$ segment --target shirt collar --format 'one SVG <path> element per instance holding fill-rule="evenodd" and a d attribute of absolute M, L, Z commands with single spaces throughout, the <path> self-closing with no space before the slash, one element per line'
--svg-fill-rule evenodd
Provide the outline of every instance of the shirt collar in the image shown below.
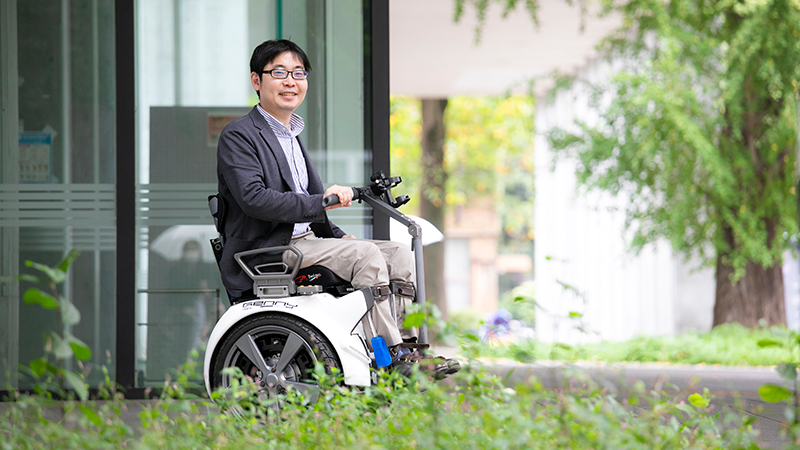
<path fill-rule="evenodd" d="M 276 136 L 289 137 L 293 138 L 299 135 L 304 130 L 304 120 L 299 116 L 293 113 L 290 119 L 290 127 L 288 128 L 281 122 L 263 109 L 259 103 L 257 106 L 258 110 L 268 123 Z"/>

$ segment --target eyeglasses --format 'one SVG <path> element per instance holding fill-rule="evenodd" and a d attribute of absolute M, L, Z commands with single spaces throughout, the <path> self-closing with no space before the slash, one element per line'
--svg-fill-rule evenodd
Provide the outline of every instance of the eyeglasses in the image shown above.
<path fill-rule="evenodd" d="M 280 69 L 276 68 L 276 69 L 262 71 L 263 74 L 270 74 L 273 78 L 278 79 L 286 79 L 289 75 L 291 73 L 293 79 L 298 80 L 302 80 L 306 79 L 308 74 L 306 71 L 298 69 L 291 72 L 285 69 Z"/>

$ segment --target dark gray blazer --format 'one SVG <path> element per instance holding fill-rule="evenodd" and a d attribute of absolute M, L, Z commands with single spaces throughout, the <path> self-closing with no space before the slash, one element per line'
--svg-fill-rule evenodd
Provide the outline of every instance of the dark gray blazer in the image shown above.
<path fill-rule="evenodd" d="M 217 152 L 218 190 L 228 207 L 224 231 L 226 239 L 220 264 L 221 279 L 231 296 L 238 297 L 245 291 L 252 288 L 253 282 L 234 260 L 233 255 L 242 251 L 289 244 L 295 222 L 311 222 L 311 228 L 318 237 L 339 238 L 346 234 L 329 221 L 322 205 L 324 190 L 321 180 L 302 142 L 297 138 L 307 165 L 309 195 L 293 193 L 294 184 L 288 162 L 277 138 L 260 112 L 254 107 L 248 115 L 238 118 L 227 125 L 220 135 Z"/>

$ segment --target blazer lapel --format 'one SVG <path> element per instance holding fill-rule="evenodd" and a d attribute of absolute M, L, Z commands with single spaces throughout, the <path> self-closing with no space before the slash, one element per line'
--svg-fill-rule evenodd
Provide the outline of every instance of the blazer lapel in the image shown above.
<path fill-rule="evenodd" d="M 268 150 L 272 152 L 278 164 L 279 171 L 283 179 L 292 190 L 296 189 L 288 162 L 281 146 L 275 135 L 269 125 L 255 106 L 250 114 L 255 126 L 259 129 L 259 133 L 265 141 Z"/>

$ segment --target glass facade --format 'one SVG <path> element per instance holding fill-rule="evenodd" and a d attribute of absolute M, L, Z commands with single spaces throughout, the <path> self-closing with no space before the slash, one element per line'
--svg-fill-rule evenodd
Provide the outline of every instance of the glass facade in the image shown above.
<path fill-rule="evenodd" d="M 307 99 L 297 112 L 307 123 L 302 137 L 325 184 L 363 185 L 369 177 L 370 153 L 365 150 L 364 117 L 364 60 L 363 5 L 361 0 L 294 1 L 236 0 L 139 0 L 136 4 L 136 90 L 137 94 L 136 211 L 137 248 L 136 257 L 136 384 L 140 387 L 160 385 L 192 355 L 202 361 L 203 347 L 214 324 L 228 304 L 209 242 L 215 234 L 205 199 L 217 192 L 216 147 L 218 135 L 228 122 L 249 112 L 258 100 L 250 84 L 249 60 L 253 49 L 266 39 L 290 38 L 307 51 L 312 64 Z M 333 215 L 332 220 L 354 235 L 371 236 L 371 212 L 359 206 Z"/>
<path fill-rule="evenodd" d="M 100 367 L 106 364 L 114 377 L 116 284 L 115 279 L 115 93 L 114 2 L 45 0 L 33 2 L 11 0 L 0 2 L 0 183 L 0 373 L 0 389 L 29 386 L 32 380 L 17 375 L 17 367 L 44 355 L 44 332 L 57 328 L 56 312 L 20 301 L 22 295 L 32 284 L 16 280 L 20 274 L 36 274 L 25 265 L 26 260 L 56 266 L 69 250 L 78 249 L 80 254 L 60 288 L 61 294 L 71 299 L 81 312 L 81 322 L 67 330 L 94 350 L 83 371 L 91 385 L 101 381 Z"/>
<path fill-rule="evenodd" d="M 325 184 L 364 185 L 373 169 L 388 169 L 388 52 L 371 55 L 373 46 L 388 51 L 388 0 L 42 0 L 37 2 L 6 0 L 0 2 L 0 391 L 31 386 L 31 382 L 18 369 L 44 354 L 44 333 L 59 326 L 54 311 L 24 303 L 23 292 L 33 285 L 18 280 L 21 274 L 31 273 L 25 261 L 56 265 L 71 248 L 81 252 L 60 289 L 80 310 L 82 320 L 69 331 L 92 348 L 93 357 L 81 367 L 91 387 L 99 384 L 102 365 L 130 394 L 161 383 L 195 352 L 200 360 L 206 337 L 228 304 L 207 240 L 213 233 L 205 199 L 216 191 L 216 139 L 225 123 L 247 112 L 258 101 L 249 84 L 249 58 L 254 46 L 267 39 L 288 38 L 304 47 L 312 63 L 308 94 L 299 114 L 305 119 L 304 141 Z M 360 206 L 332 211 L 332 219 L 350 234 L 365 237 L 388 235 L 388 225 L 373 217 L 370 209 Z"/>

